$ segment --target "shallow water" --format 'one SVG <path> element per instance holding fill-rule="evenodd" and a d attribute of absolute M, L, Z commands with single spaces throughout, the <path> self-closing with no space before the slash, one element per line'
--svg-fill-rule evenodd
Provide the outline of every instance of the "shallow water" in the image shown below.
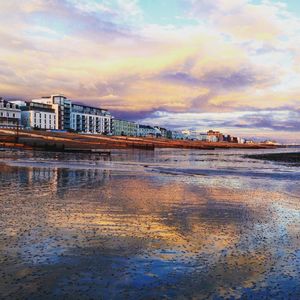
<path fill-rule="evenodd" d="M 0 298 L 11 299 L 188 299 L 248 298 L 253 299 L 300 299 L 300 168 L 295 166 L 244 158 L 243 154 L 271 152 L 296 151 L 300 149 L 254 150 L 218 150 L 212 151 L 163 149 L 154 151 L 115 151 L 110 158 L 95 155 L 8 151 L 0 152 Z"/>

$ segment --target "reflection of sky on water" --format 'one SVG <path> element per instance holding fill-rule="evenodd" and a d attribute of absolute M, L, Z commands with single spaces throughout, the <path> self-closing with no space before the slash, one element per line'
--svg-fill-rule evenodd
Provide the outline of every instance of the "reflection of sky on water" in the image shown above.
<path fill-rule="evenodd" d="M 210 150 L 205 157 L 217 156 L 211 162 L 193 161 L 199 154 L 194 151 L 161 150 L 156 153 L 150 152 L 135 152 L 112 156 L 111 160 L 102 157 L 95 162 L 95 157 L 54 154 L 0 153 L 13 167 L 0 165 L 0 201 L 1 217 L 0 250 L 2 254 L 0 261 L 4 279 L 0 284 L 0 293 L 7 297 L 16 295 L 18 288 L 22 287 L 22 296 L 34 298 L 47 297 L 62 297 L 76 293 L 81 297 L 97 298 L 101 295 L 105 298 L 119 299 L 120 294 L 125 298 L 194 297 L 201 298 L 223 296 L 279 297 L 299 294 L 300 248 L 299 236 L 300 228 L 299 199 L 297 193 L 296 169 L 290 166 L 253 162 L 228 152 L 212 155 Z M 180 170 L 176 175 L 157 172 L 158 168 Z M 192 176 L 185 171 L 194 173 L 206 170 L 212 171 L 204 176 Z M 231 169 L 226 173 L 218 173 L 227 164 Z M 260 172 L 268 173 L 267 177 L 254 176 Z M 253 174 L 243 174 L 247 165 Z M 213 164 L 214 170 L 207 169 L 207 164 Z M 285 177 L 285 173 L 290 172 L 294 175 Z"/>

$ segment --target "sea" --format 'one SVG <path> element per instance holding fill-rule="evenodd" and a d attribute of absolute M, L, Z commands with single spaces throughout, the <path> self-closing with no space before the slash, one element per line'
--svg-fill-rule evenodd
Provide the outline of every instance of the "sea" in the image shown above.
<path fill-rule="evenodd" d="M 247 158 L 248 154 L 300 152 L 299 148 L 288 149 L 240 150 L 234 149 L 216 150 L 160 149 L 154 151 L 136 150 L 112 150 L 111 155 L 63 153 L 35 151 L 0 150 L 0 299 L 300 299 L 300 165 Z"/>

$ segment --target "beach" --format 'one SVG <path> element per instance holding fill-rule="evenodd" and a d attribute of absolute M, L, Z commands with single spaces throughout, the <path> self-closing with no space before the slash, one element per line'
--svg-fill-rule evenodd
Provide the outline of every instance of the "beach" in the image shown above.
<path fill-rule="evenodd" d="M 300 167 L 288 161 L 283 164 L 277 161 L 261 160 L 259 156 L 299 153 L 299 149 L 284 149 L 217 149 L 213 151 L 192 149 L 157 149 L 150 151 L 131 149 L 112 150 L 110 157 L 101 157 L 95 154 L 5 150 L 0 152 L 0 299 L 227 299 L 232 298 L 267 299 L 296 299 L 300 297 L 300 187 Z"/>

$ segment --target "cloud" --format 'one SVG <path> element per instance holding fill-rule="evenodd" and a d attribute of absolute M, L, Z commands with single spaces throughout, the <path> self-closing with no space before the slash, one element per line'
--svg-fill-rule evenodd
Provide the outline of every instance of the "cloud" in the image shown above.
<path fill-rule="evenodd" d="M 298 111 L 270 111 L 257 113 L 245 114 L 242 119 L 243 123 L 236 122 L 232 122 L 234 123 L 230 124 L 235 127 L 250 128 L 254 128 L 271 129 L 275 131 L 299 132 L 300 132 L 300 110 Z M 228 123 L 223 125 L 231 125 Z"/>
<path fill-rule="evenodd" d="M 201 131 L 205 132 L 210 129 L 220 130 L 223 132 L 247 137 L 258 136 L 273 138 L 283 141 L 283 140 L 300 141 L 300 110 L 295 111 L 287 110 L 278 110 L 272 111 L 244 111 L 213 113 L 175 113 L 163 111 L 152 112 L 147 118 L 137 120 L 137 121 L 153 125 L 158 124 L 162 126 L 166 126 L 176 130 L 189 129 Z"/>
<path fill-rule="evenodd" d="M 207 18 L 211 25 L 216 27 L 222 32 L 227 34 L 232 38 L 244 40 L 259 41 L 273 41 L 283 35 L 289 33 L 292 28 L 290 23 L 298 22 L 293 15 L 288 12 L 285 4 L 281 2 L 262 1 L 261 3 L 255 4 L 250 1 L 242 0 L 218 0 L 214 1 L 204 0 L 189 0 L 190 6 L 189 16 L 192 18 L 199 19 L 205 17 Z"/>
<path fill-rule="evenodd" d="M 270 73 L 268 75 L 267 73 L 263 74 L 262 70 L 253 70 L 253 69 L 241 66 L 241 69 L 237 70 L 232 70 L 228 68 L 218 69 L 216 68 L 212 70 L 205 73 L 197 78 L 190 75 L 189 73 L 181 72 L 172 73 L 163 75 L 162 79 L 180 84 L 196 86 L 201 86 L 213 89 L 222 90 L 232 90 L 232 89 L 236 90 L 250 86 L 256 86 L 262 84 L 268 83 L 270 80 L 272 83 L 274 75 Z"/>

